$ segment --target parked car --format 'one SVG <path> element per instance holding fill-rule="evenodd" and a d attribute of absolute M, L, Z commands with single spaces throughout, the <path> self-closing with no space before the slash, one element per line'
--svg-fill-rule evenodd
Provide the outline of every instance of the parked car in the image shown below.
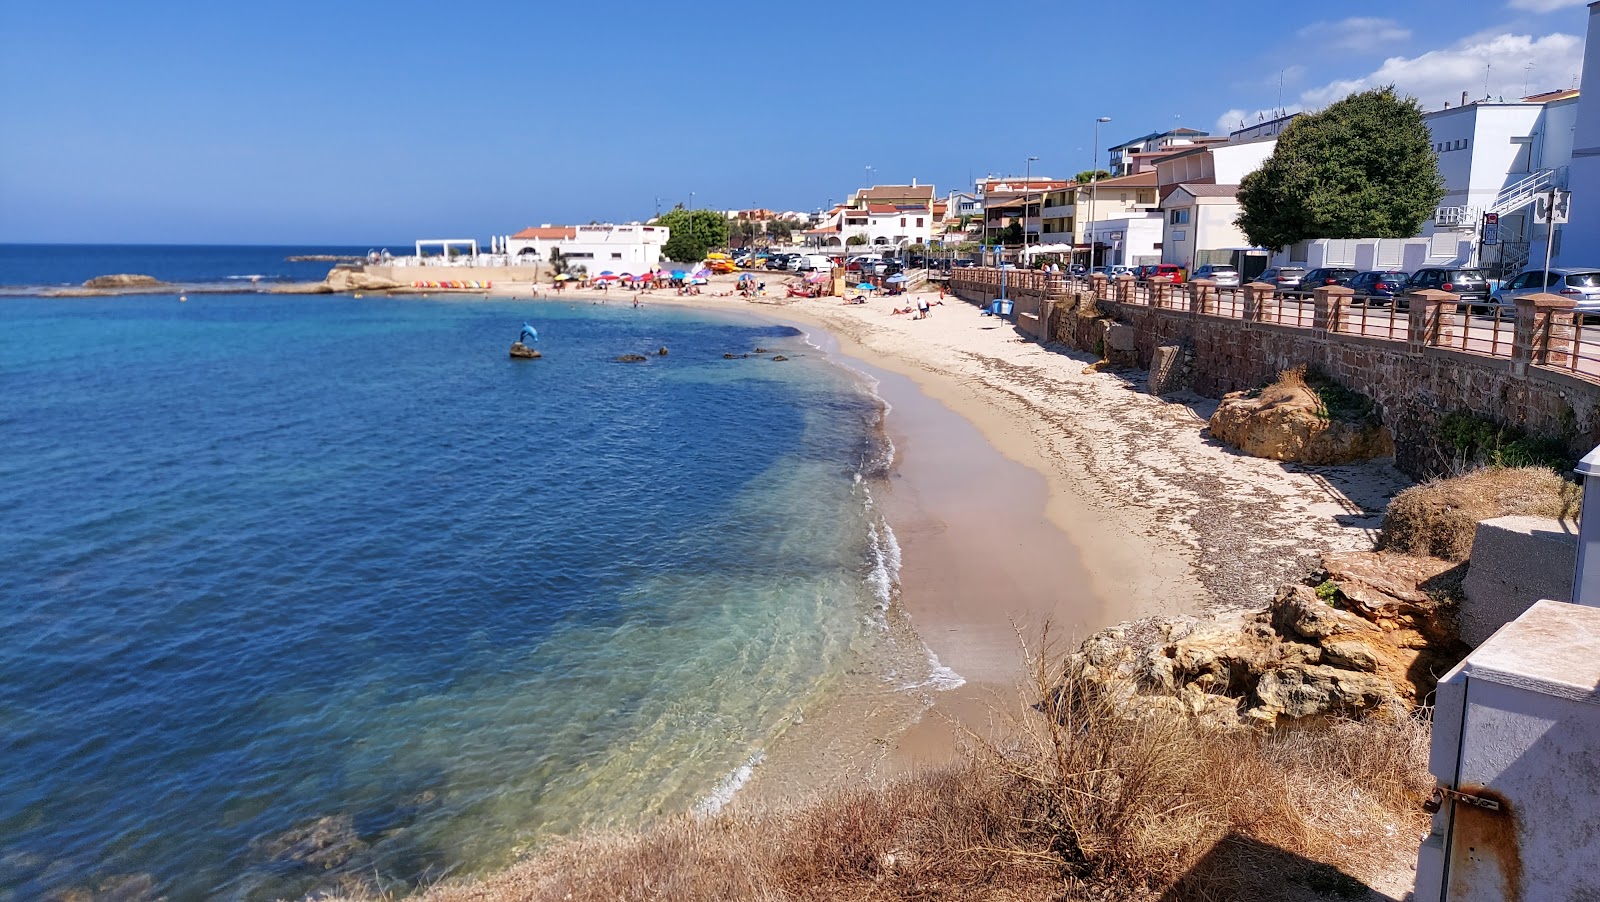
<path fill-rule="evenodd" d="M 977 266 L 976 261 L 969 259 L 955 260 L 954 266 L 957 268 L 972 268 Z"/>
<path fill-rule="evenodd" d="M 909 264 L 911 268 L 925 268 L 927 264 L 926 256 L 914 254 L 909 257 Z"/>
<path fill-rule="evenodd" d="M 830 272 L 833 267 L 833 262 L 828 256 L 820 254 L 800 255 L 796 267 L 796 271 L 803 272 Z"/>
<path fill-rule="evenodd" d="M 1361 301 L 1370 306 L 1380 306 L 1390 304 L 1396 296 L 1403 293 L 1409 277 L 1406 273 L 1399 271 L 1365 271 L 1357 274 L 1346 283 L 1355 293 L 1355 300 Z"/>
<path fill-rule="evenodd" d="M 1543 269 L 1521 273 L 1506 282 L 1493 292 L 1492 299 L 1503 307 L 1512 305 L 1516 297 L 1543 292 L 1560 295 L 1576 302 L 1578 311 L 1587 314 L 1600 314 L 1600 269 L 1553 268 L 1549 272 L 1549 281 L 1545 282 Z"/>
<path fill-rule="evenodd" d="M 1214 281 L 1219 288 L 1225 287 L 1234 288 L 1241 284 L 1240 274 L 1234 265 L 1227 264 L 1205 264 L 1195 271 L 1193 278 L 1197 280 L 1202 279 L 1208 279 Z"/>
<path fill-rule="evenodd" d="M 777 253 L 768 258 L 766 264 L 766 268 L 770 270 L 786 270 L 788 267 L 788 260 L 791 255 L 786 253 Z"/>
<path fill-rule="evenodd" d="M 1493 310 L 1488 279 L 1481 270 L 1443 267 L 1422 268 L 1411 275 L 1405 289 L 1405 296 L 1411 296 L 1422 290 L 1440 290 L 1457 294 L 1462 298 L 1457 310 L 1479 313 Z M 1402 308 L 1408 308 L 1409 304 L 1402 299 Z"/>
<path fill-rule="evenodd" d="M 1293 292 L 1299 289 L 1306 273 L 1304 267 L 1294 266 L 1273 266 L 1266 269 L 1254 281 L 1276 286 L 1281 292 Z"/>
<path fill-rule="evenodd" d="M 1146 264 L 1135 267 L 1132 271 L 1136 279 L 1140 281 L 1144 281 L 1154 274 L 1157 267 L 1153 264 Z"/>
<path fill-rule="evenodd" d="M 1083 264 L 1071 264 L 1068 268 L 1069 275 L 1080 277 L 1088 275 L 1088 267 Z"/>
<path fill-rule="evenodd" d="M 1330 286 L 1344 286 L 1360 272 L 1356 269 L 1344 267 L 1323 267 L 1313 269 L 1305 273 L 1301 280 L 1299 291 L 1309 294 L 1319 287 Z"/>
<path fill-rule="evenodd" d="M 1151 281 L 1163 281 L 1180 284 L 1186 281 L 1184 268 L 1175 264 L 1155 264 L 1147 278 Z"/>

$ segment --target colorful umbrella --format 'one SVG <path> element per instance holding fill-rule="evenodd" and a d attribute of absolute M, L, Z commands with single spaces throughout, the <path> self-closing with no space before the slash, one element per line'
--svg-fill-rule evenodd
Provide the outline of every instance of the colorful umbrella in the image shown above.
<path fill-rule="evenodd" d="M 752 274 L 748 273 L 742 273 L 739 278 L 738 281 L 742 282 L 752 280 L 753 278 Z"/>
<path fill-rule="evenodd" d="M 813 273 L 806 276 L 804 280 L 807 283 L 816 283 L 826 280 L 828 276 L 821 273 Z"/>
<path fill-rule="evenodd" d="M 869 282 L 862 282 L 857 285 L 855 289 L 862 291 L 869 291 L 876 290 L 876 286 Z"/>
<path fill-rule="evenodd" d="M 555 281 L 567 281 L 573 278 L 570 274 L 563 273 L 555 277 Z"/>
<path fill-rule="evenodd" d="M 615 272 L 607 270 L 602 272 L 598 275 L 602 276 L 613 276 Z"/>
<path fill-rule="evenodd" d="M 895 274 L 895 275 L 888 277 L 885 281 L 889 283 L 902 283 L 907 281 L 907 277 L 902 274 Z"/>
<path fill-rule="evenodd" d="M 687 274 L 686 272 L 679 270 L 673 270 L 671 276 L 674 279 L 680 280 L 685 278 Z"/>
<path fill-rule="evenodd" d="M 693 278 L 698 279 L 708 279 L 711 274 L 709 269 L 702 268 L 694 272 Z"/>
<path fill-rule="evenodd" d="M 605 272 L 596 277 L 595 276 L 595 281 L 608 281 L 617 280 L 619 277 L 609 272 Z"/>

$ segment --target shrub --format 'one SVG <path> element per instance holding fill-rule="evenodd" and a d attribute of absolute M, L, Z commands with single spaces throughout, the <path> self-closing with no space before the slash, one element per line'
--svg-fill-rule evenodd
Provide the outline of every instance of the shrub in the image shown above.
<path fill-rule="evenodd" d="M 1557 439 L 1531 435 L 1520 429 L 1499 424 L 1488 418 L 1464 411 L 1446 414 L 1440 421 L 1438 429 L 1440 439 L 1467 465 L 1487 465 L 1499 467 L 1544 467 L 1561 472 L 1571 471 L 1575 463 L 1564 442 Z"/>
<path fill-rule="evenodd" d="M 1378 543 L 1379 549 L 1459 561 L 1468 559 L 1478 521 L 1514 514 L 1576 520 L 1581 499 L 1581 488 L 1546 467 L 1533 466 L 1516 468 L 1484 467 L 1454 478 L 1432 480 L 1402 491 L 1390 502 Z"/>

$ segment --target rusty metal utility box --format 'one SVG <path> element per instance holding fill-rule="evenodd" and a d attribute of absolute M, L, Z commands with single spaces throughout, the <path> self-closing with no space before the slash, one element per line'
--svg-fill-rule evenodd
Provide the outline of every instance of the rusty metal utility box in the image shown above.
<path fill-rule="evenodd" d="M 1542 600 L 1496 632 L 1438 684 L 1429 766 L 1440 785 L 1432 827 L 1419 849 L 1415 902 L 1443 902 L 1600 899 L 1600 608 Z"/>

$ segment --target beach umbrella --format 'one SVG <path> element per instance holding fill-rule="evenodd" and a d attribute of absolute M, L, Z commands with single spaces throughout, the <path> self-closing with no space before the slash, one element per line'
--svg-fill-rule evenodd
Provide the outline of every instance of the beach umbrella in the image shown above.
<path fill-rule="evenodd" d="M 907 277 L 902 274 L 898 274 L 888 277 L 885 281 L 889 283 L 902 283 L 907 281 Z"/>
<path fill-rule="evenodd" d="M 609 272 L 605 272 L 596 277 L 595 276 L 595 281 L 608 281 L 617 280 L 619 277 Z"/>
<path fill-rule="evenodd" d="M 691 284 L 698 285 L 702 285 L 707 284 L 708 280 L 704 277 L 697 276 L 690 279 Z"/>
<path fill-rule="evenodd" d="M 711 274 L 709 269 L 702 268 L 694 272 L 693 278 L 700 279 L 708 279 Z"/>
<path fill-rule="evenodd" d="M 806 276 L 804 280 L 807 283 L 817 283 L 825 280 L 829 277 L 821 273 L 813 273 Z"/>
<path fill-rule="evenodd" d="M 742 273 L 737 281 L 743 282 L 752 280 L 753 276 L 749 273 Z"/>
<path fill-rule="evenodd" d="M 677 270 L 672 271 L 671 278 L 679 280 L 684 279 L 687 274 L 685 271 Z"/>
<path fill-rule="evenodd" d="M 862 291 L 871 291 L 876 290 L 876 286 L 869 282 L 862 282 L 857 285 L 855 289 Z"/>
<path fill-rule="evenodd" d="M 570 274 L 563 273 L 555 277 L 555 281 L 567 281 L 573 278 Z"/>
<path fill-rule="evenodd" d="M 613 271 L 605 270 L 607 271 L 603 271 L 598 275 L 602 277 L 615 275 Z"/>

